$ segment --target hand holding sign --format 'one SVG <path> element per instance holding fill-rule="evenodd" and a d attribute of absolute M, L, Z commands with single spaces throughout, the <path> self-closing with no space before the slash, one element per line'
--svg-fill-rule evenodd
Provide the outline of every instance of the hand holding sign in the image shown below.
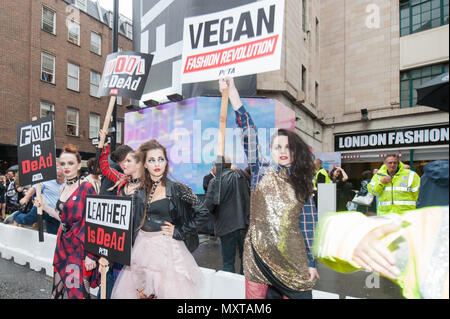
<path fill-rule="evenodd" d="M 232 77 L 226 77 L 219 80 L 219 88 L 222 94 L 225 90 L 228 90 L 228 94 L 229 100 L 234 110 L 236 111 L 242 106 L 242 102 L 240 98 L 240 95 L 235 85 L 234 80 Z"/>

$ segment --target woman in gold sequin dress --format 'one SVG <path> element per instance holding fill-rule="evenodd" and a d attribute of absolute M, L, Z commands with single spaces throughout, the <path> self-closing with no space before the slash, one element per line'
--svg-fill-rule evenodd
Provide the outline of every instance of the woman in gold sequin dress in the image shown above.
<path fill-rule="evenodd" d="M 296 134 L 290 131 L 281 129 L 271 138 L 271 162 L 264 158 L 259 151 L 257 129 L 242 102 L 232 79 L 228 78 L 219 81 L 220 90 L 228 88 L 230 101 L 236 114 L 237 125 L 242 128 L 242 137 L 244 148 L 252 175 L 250 215 L 250 223 L 245 242 L 243 259 L 246 282 L 246 299 L 280 298 L 307 299 L 312 297 L 312 288 L 319 277 L 312 252 L 312 243 L 317 215 L 311 196 L 313 189 L 312 181 L 314 176 L 313 156 L 307 144 Z"/>

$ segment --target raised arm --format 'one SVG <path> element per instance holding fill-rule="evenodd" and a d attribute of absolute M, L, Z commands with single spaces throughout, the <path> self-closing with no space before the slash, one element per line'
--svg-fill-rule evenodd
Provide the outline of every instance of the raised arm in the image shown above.
<path fill-rule="evenodd" d="M 259 143 L 257 129 L 250 115 L 246 110 L 242 103 L 237 89 L 234 84 L 234 80 L 231 78 L 227 78 L 219 80 L 219 85 L 221 92 L 224 88 L 228 88 L 229 92 L 229 99 L 233 108 L 235 111 L 237 126 L 242 129 L 242 143 L 252 175 L 252 188 L 253 190 L 259 180 L 262 166 L 268 164 L 261 154 L 259 147 Z"/>
<path fill-rule="evenodd" d="M 99 161 L 101 171 L 103 175 L 104 176 L 114 183 L 126 177 L 125 175 L 110 167 L 108 159 L 110 152 L 109 145 L 105 144 L 102 150 Z M 101 130 L 100 130 L 99 134 L 102 135 L 106 135 L 106 133 Z"/>

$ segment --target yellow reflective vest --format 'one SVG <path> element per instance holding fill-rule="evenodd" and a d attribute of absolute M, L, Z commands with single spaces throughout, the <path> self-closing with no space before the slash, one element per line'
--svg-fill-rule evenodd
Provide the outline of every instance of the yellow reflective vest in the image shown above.
<path fill-rule="evenodd" d="M 325 176 L 325 183 L 331 183 L 331 181 L 327 172 L 324 168 L 320 168 L 316 173 L 315 175 L 314 182 L 314 188 L 317 188 L 317 181 L 319 174 L 321 174 Z"/>
<path fill-rule="evenodd" d="M 388 176 L 387 166 L 383 165 L 373 177 L 367 187 L 369 192 L 375 196 L 378 196 L 378 204 L 377 209 L 378 215 L 393 213 L 401 214 L 405 211 L 415 209 L 419 193 L 420 178 L 415 172 L 405 168 L 403 163 L 399 161 L 399 167 L 391 182 L 387 184 L 383 184 L 381 181 L 382 177 Z"/>

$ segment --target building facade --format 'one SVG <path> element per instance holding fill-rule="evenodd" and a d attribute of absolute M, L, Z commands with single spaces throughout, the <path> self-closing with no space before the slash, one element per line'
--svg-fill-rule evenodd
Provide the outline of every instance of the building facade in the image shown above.
<path fill-rule="evenodd" d="M 449 114 L 430 107 L 418 106 L 416 89 L 433 77 L 448 71 L 449 65 L 449 0 L 344 0 L 340 1 L 326 0 L 317 1 L 297 0 L 286 0 L 282 64 L 280 71 L 257 75 L 257 87 L 260 94 L 278 99 L 296 111 L 296 129 L 316 153 L 327 152 L 340 152 L 342 165 L 349 175 L 355 188 L 359 188 L 362 171 L 380 167 L 384 156 L 391 153 L 399 153 L 402 161 L 413 167 L 421 175 L 424 165 L 431 160 L 448 159 L 448 136 Z"/>
<path fill-rule="evenodd" d="M 88 0 L 41 0 L 37 1 L 19 0 L 17 1 L 2 1 L 0 5 L 0 21 L 2 25 L 0 29 L 0 71 L 2 75 L 0 82 L 0 152 L 2 160 L 0 168 L 0 173 L 17 162 L 16 137 L 16 126 L 31 121 L 33 116 L 42 117 L 53 115 L 55 124 L 55 137 L 57 152 L 68 142 L 78 146 L 83 160 L 96 155 L 91 140 L 102 126 L 109 100 L 108 97 L 97 97 L 97 91 L 106 57 L 112 50 L 112 13 L 100 7 L 97 2 Z M 119 20 L 119 50 L 127 51 L 132 50 L 132 32 L 131 21 L 121 16 Z M 125 106 L 129 101 L 119 99 L 117 110 L 117 143 L 123 142 L 123 117 Z"/>

